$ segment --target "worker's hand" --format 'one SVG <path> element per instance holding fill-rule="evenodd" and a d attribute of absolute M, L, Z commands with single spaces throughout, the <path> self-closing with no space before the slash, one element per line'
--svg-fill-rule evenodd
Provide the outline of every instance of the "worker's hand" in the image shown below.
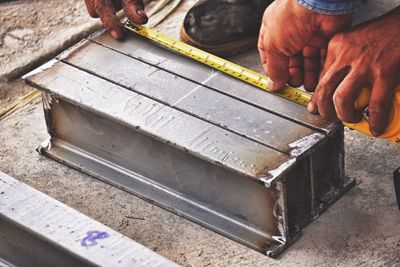
<path fill-rule="evenodd" d="M 372 89 L 368 109 L 370 129 L 374 136 L 382 134 L 386 128 L 394 92 L 400 85 L 400 6 L 386 15 L 358 26 L 349 31 L 335 35 L 329 43 L 327 57 L 319 83 L 308 108 L 310 112 L 318 113 L 328 119 L 337 117 L 343 121 L 351 123 L 359 122 L 361 118 L 360 111 L 355 110 L 354 103 L 363 88 Z"/>
<path fill-rule="evenodd" d="M 314 90 L 317 84 L 320 72 L 326 53 L 328 42 L 333 35 L 338 32 L 346 29 L 351 26 L 352 15 L 328 15 L 316 13 L 300 5 L 294 0 L 275 0 L 266 10 L 263 19 L 258 45 L 262 63 L 266 74 L 270 77 L 273 82 L 272 90 L 279 90 L 287 83 L 293 86 L 299 86 L 303 84 L 306 89 L 310 91 Z"/>
<path fill-rule="evenodd" d="M 110 31 L 114 38 L 118 39 L 122 38 L 123 34 L 123 29 L 122 25 L 115 13 L 123 8 L 125 14 L 131 21 L 140 24 L 145 24 L 148 20 L 147 16 L 144 11 L 144 5 L 142 0 L 85 0 L 86 5 L 89 15 L 94 18 L 100 17 L 100 18 L 103 23 L 105 28 Z"/>

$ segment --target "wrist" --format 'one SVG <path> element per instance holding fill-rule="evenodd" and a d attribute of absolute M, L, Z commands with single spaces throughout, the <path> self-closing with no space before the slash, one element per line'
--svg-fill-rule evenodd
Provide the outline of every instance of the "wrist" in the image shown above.
<path fill-rule="evenodd" d="M 350 26 L 351 26 L 353 15 L 352 13 L 346 14 L 329 14 L 316 12 L 307 8 L 298 2 L 300 0 L 289 0 L 290 8 L 293 12 L 293 16 L 301 19 L 304 23 L 312 26 L 316 31 L 320 31 L 330 35 L 340 31 L 346 30 Z"/>
<path fill-rule="evenodd" d="M 296 0 L 299 4 L 312 11 L 318 13 L 331 15 L 335 15 L 350 14 L 354 13 L 357 8 L 363 4 L 367 0 Z"/>
<path fill-rule="evenodd" d="M 400 39 L 400 5 L 398 7 L 383 15 L 374 19 L 358 25 L 354 28 L 359 30 L 359 28 L 363 29 L 367 33 L 376 33 L 378 36 L 381 35 L 379 38 L 381 40 L 386 40 L 390 36 L 394 36 L 398 43 Z M 384 34 L 381 33 L 384 32 Z"/>

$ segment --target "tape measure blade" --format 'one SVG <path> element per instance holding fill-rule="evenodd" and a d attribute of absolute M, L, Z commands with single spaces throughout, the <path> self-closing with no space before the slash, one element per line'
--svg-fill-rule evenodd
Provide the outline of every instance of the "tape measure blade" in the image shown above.
<path fill-rule="evenodd" d="M 125 27 L 130 30 L 159 44 L 175 52 L 193 59 L 231 76 L 261 89 L 282 97 L 296 103 L 304 106 L 307 105 L 311 98 L 310 94 L 299 89 L 287 86 L 281 92 L 273 92 L 268 86 L 269 78 L 264 75 L 258 73 L 234 63 L 187 44 L 143 26 L 130 23 L 126 23 Z"/>
<path fill-rule="evenodd" d="M 278 92 L 274 92 L 268 87 L 269 79 L 267 76 L 261 74 L 209 53 L 172 38 L 153 30 L 140 25 L 133 24 L 128 21 L 124 24 L 126 28 L 142 36 L 147 38 L 164 47 L 184 56 L 189 57 L 197 61 L 247 83 L 303 106 L 307 106 L 311 100 L 311 94 L 300 89 L 288 86 L 288 85 Z M 352 129 L 357 130 L 363 133 L 368 134 L 368 133 L 365 129 L 365 125 L 353 124 L 344 124 Z"/>

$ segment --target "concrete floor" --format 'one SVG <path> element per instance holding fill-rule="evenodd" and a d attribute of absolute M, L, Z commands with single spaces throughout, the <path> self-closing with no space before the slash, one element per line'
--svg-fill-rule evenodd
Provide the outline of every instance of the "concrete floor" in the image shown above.
<path fill-rule="evenodd" d="M 0 1 L 0 81 L 6 79 L 14 79 L 25 72 L 28 69 L 43 63 L 46 58 L 54 56 L 62 51 L 65 47 L 77 42 L 84 37 L 94 29 L 100 27 L 100 23 L 89 18 L 84 7 L 84 2 L 79 0 L 54 0 L 50 1 L 42 0 L 23 0 L 15 1 Z"/>
<path fill-rule="evenodd" d="M 34 149 L 47 137 L 41 104 L 37 101 L 15 114 L 0 122 L 0 170 L 55 198 L 103 223 L 172 260 L 184 266 L 400 266 L 400 211 L 397 209 L 392 182 L 392 171 L 400 165 L 399 147 L 381 140 L 376 140 L 350 131 L 346 131 L 346 164 L 347 176 L 357 179 L 357 186 L 341 199 L 326 213 L 304 229 L 303 236 L 277 260 L 272 260 L 261 254 L 253 251 L 217 234 L 148 203 L 136 197 L 48 159 L 38 154 Z M 364 7 L 360 13 L 365 20 L 368 10 L 386 10 L 398 4 L 398 0 L 381 2 L 371 1 L 375 8 Z M 169 34 L 176 35 L 178 22 L 182 19 L 183 13 L 179 13 L 161 26 Z M 17 88 L 21 91 L 25 91 L 24 85 L 17 81 L 7 85 L 7 89 Z M 187 9 L 190 5 L 190 1 L 185 1 L 181 10 Z"/>

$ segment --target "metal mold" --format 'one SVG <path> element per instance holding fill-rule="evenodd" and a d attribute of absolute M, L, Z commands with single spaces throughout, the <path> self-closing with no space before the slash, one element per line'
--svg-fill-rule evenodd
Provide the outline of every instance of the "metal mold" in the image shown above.
<path fill-rule="evenodd" d="M 343 161 L 343 128 L 337 122 L 328 122 L 308 113 L 305 108 L 274 95 L 252 87 L 207 67 L 162 49 L 139 37 L 133 36 L 122 42 L 117 42 L 103 33 L 98 33 L 62 54 L 45 68 L 27 76 L 27 81 L 43 91 L 44 107 L 50 138 L 39 150 L 45 155 L 137 195 L 274 258 L 299 235 L 301 228 L 319 216 L 324 210 L 349 189 L 353 182 L 344 178 Z"/>

